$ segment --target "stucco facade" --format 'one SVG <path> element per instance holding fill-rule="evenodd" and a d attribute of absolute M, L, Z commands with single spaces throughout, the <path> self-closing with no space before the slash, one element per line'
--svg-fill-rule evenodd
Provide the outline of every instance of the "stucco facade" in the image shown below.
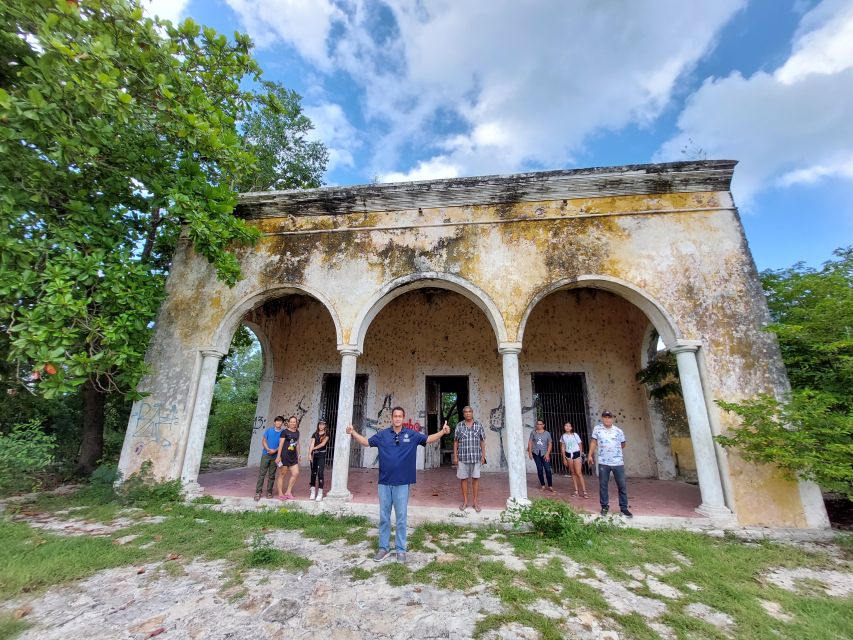
<path fill-rule="evenodd" d="M 644 393 L 635 380 L 652 326 L 677 359 L 702 501 L 699 512 L 748 524 L 806 527 L 826 526 L 826 516 L 816 486 L 784 481 L 773 468 L 750 465 L 715 445 L 712 436 L 733 426 L 732 417 L 718 411 L 714 399 L 736 400 L 762 392 L 783 394 L 788 386 L 775 339 L 763 329 L 769 315 L 729 188 L 734 162 L 704 161 L 397 184 L 243 195 L 238 212 L 264 233 L 260 243 L 239 253 L 244 278 L 232 289 L 220 283 L 206 260 L 184 244 L 177 253 L 148 357 L 153 372 L 140 386 L 149 395 L 134 406 L 119 468 L 128 475 L 149 459 L 156 476 L 193 482 L 197 476 L 217 364 L 241 321 L 255 330 L 265 348 L 265 371 L 260 390 L 259 414 L 301 413 L 305 438 L 319 415 L 324 380 L 330 373 L 341 377 L 336 417 L 339 426 L 352 420 L 358 374 L 366 377 L 361 428 L 381 428 L 388 395 L 417 423 L 426 416 L 428 376 L 466 376 L 470 403 L 489 430 L 488 465 L 509 471 L 508 498 L 526 500 L 524 447 L 535 404 L 533 382 L 536 373 L 580 373 L 589 426 L 604 407 L 612 410 L 631 441 L 628 474 L 664 477 L 671 466 L 671 450 Z M 347 464 L 334 464 L 331 497 L 346 500 Z M 350 439 L 339 429 L 335 439 L 335 461 L 350 460 Z M 428 467 L 440 459 L 427 451 L 422 464 Z M 369 451 L 358 463 L 370 465 Z"/>

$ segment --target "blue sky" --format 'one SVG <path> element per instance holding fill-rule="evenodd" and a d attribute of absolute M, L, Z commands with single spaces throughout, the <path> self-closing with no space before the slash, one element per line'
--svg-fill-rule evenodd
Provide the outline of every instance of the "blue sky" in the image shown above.
<path fill-rule="evenodd" d="M 818 267 L 836 247 L 853 244 L 853 0 L 721 0 L 689 2 L 678 0 L 532 0 L 397 0 L 146 0 L 151 12 L 173 20 L 188 17 L 228 34 L 247 31 L 256 43 L 256 56 L 266 76 L 298 91 L 315 126 L 314 135 L 329 147 L 331 160 L 326 183 L 342 185 L 678 160 L 699 157 L 739 159 L 732 188 L 758 269 L 783 268 L 800 261 Z"/>

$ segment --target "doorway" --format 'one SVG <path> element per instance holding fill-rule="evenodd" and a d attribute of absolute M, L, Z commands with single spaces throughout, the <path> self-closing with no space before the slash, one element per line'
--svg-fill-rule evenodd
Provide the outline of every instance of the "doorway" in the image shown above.
<path fill-rule="evenodd" d="M 560 439 L 564 432 L 562 427 L 567 421 L 571 423 L 583 442 L 584 452 L 588 451 L 589 443 L 587 397 L 584 373 L 533 373 L 533 395 L 536 412 L 536 419 L 543 419 L 547 429 L 552 436 L 555 455 L 551 458 L 555 473 L 563 474 L 567 471 L 560 455 Z M 584 474 L 592 474 L 588 464 L 583 464 Z"/>
<path fill-rule="evenodd" d="M 443 437 L 439 442 L 439 446 L 434 448 L 428 447 L 425 460 L 425 468 L 433 468 L 452 465 L 453 459 L 453 430 L 458 422 L 463 419 L 462 410 L 469 402 L 469 381 L 468 376 L 426 376 L 427 421 L 426 428 L 427 436 L 440 430 L 446 420 L 451 428 L 451 433 Z"/>
<path fill-rule="evenodd" d="M 323 378 L 322 392 L 320 405 L 319 418 L 326 421 L 330 439 L 330 445 L 327 450 L 326 466 L 331 466 L 334 461 L 334 446 L 336 434 L 338 408 L 341 378 L 339 374 L 325 374 Z M 356 374 L 352 424 L 361 430 L 364 420 L 364 409 L 368 378 L 367 374 Z M 362 467 L 362 447 L 352 446 L 350 450 L 349 467 Z M 314 431 L 313 425 L 310 432 Z"/>

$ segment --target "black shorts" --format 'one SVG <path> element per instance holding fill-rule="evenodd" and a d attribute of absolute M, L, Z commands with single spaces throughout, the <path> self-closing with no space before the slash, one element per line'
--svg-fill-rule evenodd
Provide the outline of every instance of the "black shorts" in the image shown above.
<path fill-rule="evenodd" d="M 282 463 L 284 467 L 290 467 L 298 464 L 298 455 L 294 452 L 285 452 L 282 456 Z"/>
<path fill-rule="evenodd" d="M 581 454 L 580 451 L 576 451 L 567 455 L 567 459 L 573 460 L 579 458 Z"/>

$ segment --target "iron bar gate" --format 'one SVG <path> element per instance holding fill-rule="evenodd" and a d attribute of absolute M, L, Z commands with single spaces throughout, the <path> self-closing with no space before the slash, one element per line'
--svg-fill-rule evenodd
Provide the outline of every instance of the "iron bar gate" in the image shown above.
<path fill-rule="evenodd" d="M 319 415 L 320 419 L 326 420 L 330 439 L 326 457 L 326 466 L 331 466 L 334 461 L 334 446 L 337 427 L 337 421 L 340 387 L 340 374 L 325 374 L 323 380 L 323 388 Z M 356 374 L 352 424 L 359 432 L 363 432 L 364 414 L 367 380 L 367 374 Z M 362 467 L 362 446 L 351 446 L 349 463 L 351 467 Z M 311 426 L 311 433 L 314 433 L 314 426 Z"/>
<path fill-rule="evenodd" d="M 562 474 L 567 472 L 560 455 L 560 439 L 564 433 L 563 426 L 566 422 L 570 422 L 582 440 L 584 453 L 588 451 L 589 442 L 588 411 L 586 399 L 584 373 L 533 373 L 534 405 L 536 409 L 536 419 L 542 419 L 553 440 L 554 454 L 551 461 L 555 473 Z M 588 464 L 583 466 L 585 475 L 592 474 Z"/>

